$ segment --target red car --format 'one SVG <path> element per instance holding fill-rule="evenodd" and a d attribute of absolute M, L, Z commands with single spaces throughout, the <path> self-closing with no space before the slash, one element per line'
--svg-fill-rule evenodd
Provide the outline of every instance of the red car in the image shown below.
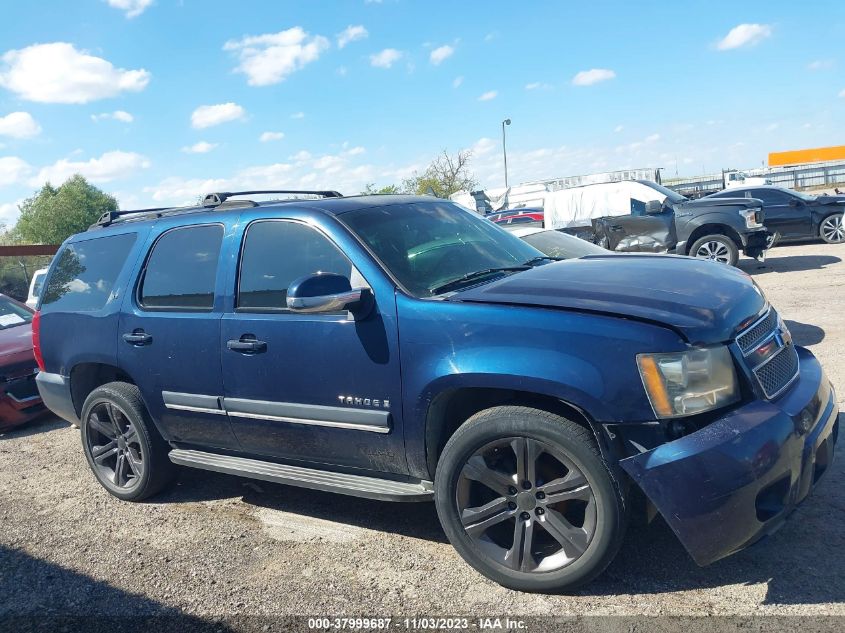
<path fill-rule="evenodd" d="M 37 365 L 34 357 L 31 330 L 32 310 L 25 305 L 0 293 L 0 432 L 29 421 L 46 411 L 39 396 L 35 380 Z"/>
<path fill-rule="evenodd" d="M 507 211 L 495 213 L 487 216 L 487 218 L 500 225 L 543 226 L 544 218 L 544 210 L 540 207 L 526 207 Z"/>

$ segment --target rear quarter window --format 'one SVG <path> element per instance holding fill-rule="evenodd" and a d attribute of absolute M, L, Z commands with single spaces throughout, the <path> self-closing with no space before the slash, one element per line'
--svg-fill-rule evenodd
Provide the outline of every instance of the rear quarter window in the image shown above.
<path fill-rule="evenodd" d="M 55 265 L 46 282 L 40 308 L 42 312 L 93 312 L 103 308 L 111 295 L 115 281 L 122 270 L 136 239 L 136 233 L 106 236 L 68 244 L 57 257 Z"/>

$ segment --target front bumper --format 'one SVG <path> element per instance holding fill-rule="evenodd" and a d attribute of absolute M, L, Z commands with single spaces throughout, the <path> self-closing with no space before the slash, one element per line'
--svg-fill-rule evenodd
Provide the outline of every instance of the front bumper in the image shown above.
<path fill-rule="evenodd" d="M 763 229 L 742 235 L 743 243 L 743 251 L 748 257 L 757 258 L 764 254 L 769 247 L 770 249 L 771 235 L 767 230 Z"/>
<path fill-rule="evenodd" d="M 800 362 L 799 378 L 786 393 L 774 401 L 757 400 L 735 410 L 698 431 L 621 461 L 620 465 L 639 486 L 661 514 L 698 565 L 708 564 L 744 548 L 779 528 L 789 513 L 802 501 L 832 463 L 838 432 L 838 409 L 834 390 L 816 358 L 807 349 L 797 348 Z"/>

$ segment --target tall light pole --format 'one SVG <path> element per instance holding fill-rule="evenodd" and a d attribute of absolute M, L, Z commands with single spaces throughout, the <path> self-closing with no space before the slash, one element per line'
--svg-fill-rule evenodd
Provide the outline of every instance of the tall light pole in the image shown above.
<path fill-rule="evenodd" d="M 504 166 L 505 184 L 506 190 L 508 187 L 508 171 L 507 164 L 506 141 L 506 134 L 505 127 L 511 125 L 511 120 L 508 118 L 502 121 L 502 138 L 503 148 Z"/>

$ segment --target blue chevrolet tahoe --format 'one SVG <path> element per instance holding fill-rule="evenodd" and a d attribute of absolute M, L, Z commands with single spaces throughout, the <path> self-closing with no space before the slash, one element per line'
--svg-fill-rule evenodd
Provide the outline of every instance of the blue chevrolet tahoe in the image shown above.
<path fill-rule="evenodd" d="M 662 516 L 698 564 L 708 564 L 773 533 L 831 465 L 839 426 L 834 389 L 813 354 L 794 344 L 784 322 L 749 276 L 722 264 L 682 257 L 617 254 L 556 261 L 460 206 L 430 197 L 378 196 L 343 197 L 328 190 L 260 203 L 230 193 L 210 194 L 200 207 L 108 213 L 88 231 L 68 238 L 52 263 L 34 324 L 40 394 L 53 412 L 80 425 L 84 454 L 98 482 L 120 500 L 139 501 L 161 491 L 172 478 L 175 464 L 387 501 L 434 501 L 444 531 L 460 555 L 479 572 L 507 587 L 532 591 L 565 591 L 593 579 L 612 561 L 632 515 Z"/>

